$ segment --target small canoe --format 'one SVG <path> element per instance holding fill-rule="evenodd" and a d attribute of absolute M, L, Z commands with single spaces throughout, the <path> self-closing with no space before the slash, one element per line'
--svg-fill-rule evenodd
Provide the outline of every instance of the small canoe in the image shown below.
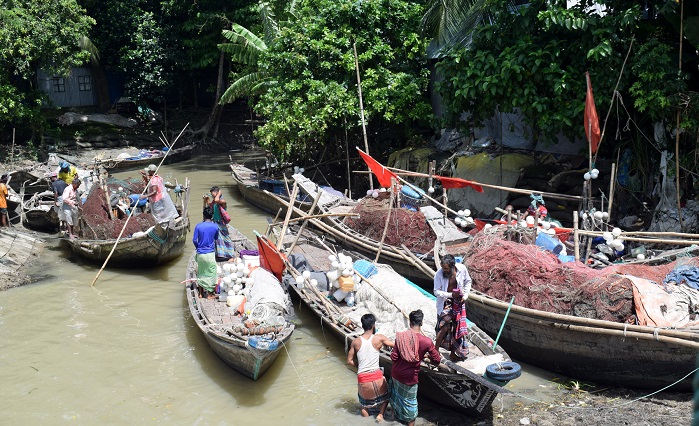
<path fill-rule="evenodd" d="M 290 291 L 315 314 L 319 317 L 325 329 L 329 330 L 348 346 L 361 332 L 361 324 L 358 319 L 368 309 L 378 317 L 377 328 L 392 339 L 396 331 L 408 329 L 407 311 L 421 305 L 426 318 L 422 329 L 426 336 L 434 338 L 433 328 L 436 320 L 436 308 L 434 299 L 394 271 L 389 265 L 373 264 L 379 272 L 375 277 L 375 283 L 381 283 L 381 292 L 366 282 L 361 283 L 361 289 L 355 292 L 355 305 L 351 307 L 328 298 L 327 283 L 321 283 L 323 275 L 312 272 L 311 279 L 307 279 L 300 285 L 296 284 L 296 276 L 303 271 L 326 271 L 331 268 L 329 258 L 333 252 L 313 243 L 314 237 L 303 238 L 293 249 L 288 261 L 294 266 L 288 279 Z M 494 399 L 500 393 L 509 393 L 503 387 L 508 381 L 519 376 L 520 368 L 500 346 L 492 348 L 492 339 L 475 324 L 469 323 L 469 355 L 466 360 L 456 363 L 448 360 L 448 354 L 443 351 L 443 368 L 438 369 L 423 363 L 419 375 L 418 395 L 454 410 L 476 417 L 487 415 Z M 389 378 L 392 364 L 389 351 L 385 347 L 380 354 L 380 363 Z M 499 380 L 490 379 L 483 374 L 489 369 L 501 372 L 501 366 L 516 369 L 505 373 L 508 377 L 498 376 Z M 388 294 L 389 281 L 393 292 Z M 313 234 L 307 231 L 304 235 Z"/>
<path fill-rule="evenodd" d="M 60 224 L 58 214 L 55 207 L 55 199 L 53 191 L 43 191 L 45 192 L 36 193 L 22 204 L 22 218 L 24 226 L 31 229 L 46 232 L 57 232 Z"/>
<path fill-rule="evenodd" d="M 289 200 L 289 195 L 286 189 L 285 182 L 269 178 L 262 178 L 258 180 L 257 173 L 241 164 L 230 163 L 234 183 L 245 200 L 259 208 L 269 213 L 274 215 L 281 209 L 286 210 L 286 204 Z M 295 201 L 294 205 L 306 213 L 311 206 L 311 202 L 306 201 L 301 191 L 299 189 L 299 195 Z M 281 202 L 269 194 L 274 194 L 285 201 Z"/>
<path fill-rule="evenodd" d="M 150 164 L 158 164 L 162 159 L 165 153 L 164 151 L 159 151 L 158 155 L 143 157 L 114 158 L 102 159 L 95 161 L 96 164 L 105 168 L 110 172 L 114 172 L 130 170 L 147 167 Z M 168 153 L 164 160 L 163 164 L 170 164 L 190 159 L 192 157 L 193 149 L 193 145 L 189 145 L 173 149 Z"/>
<path fill-rule="evenodd" d="M 244 291 L 249 299 L 245 306 L 252 314 L 265 310 L 285 313 L 281 321 L 278 316 L 268 313 L 258 326 L 250 328 L 245 325 L 255 317 L 247 316 L 245 320 L 242 315 L 235 315 L 236 307 L 230 307 L 220 296 L 215 299 L 200 298 L 196 283 L 196 274 L 197 266 L 194 252 L 188 264 L 185 290 L 190 313 L 212 349 L 227 365 L 253 380 L 258 380 L 271 366 L 284 346 L 292 336 L 295 325 L 288 320 L 292 314 L 292 307 L 288 292 L 281 285 L 273 274 L 262 268 L 255 268 L 249 275 L 253 281 Z M 254 250 L 257 246 L 235 229 L 229 226 L 229 231 L 237 250 Z"/>

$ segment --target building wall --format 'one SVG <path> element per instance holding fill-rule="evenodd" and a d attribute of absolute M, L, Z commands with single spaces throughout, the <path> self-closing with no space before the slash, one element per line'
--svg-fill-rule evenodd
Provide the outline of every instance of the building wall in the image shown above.
<path fill-rule="evenodd" d="M 47 93 L 52 102 L 57 106 L 62 107 L 94 106 L 98 104 L 95 82 L 90 68 L 86 67 L 71 68 L 70 76 L 63 76 L 46 74 L 43 70 L 38 70 L 38 84 L 40 89 Z"/>

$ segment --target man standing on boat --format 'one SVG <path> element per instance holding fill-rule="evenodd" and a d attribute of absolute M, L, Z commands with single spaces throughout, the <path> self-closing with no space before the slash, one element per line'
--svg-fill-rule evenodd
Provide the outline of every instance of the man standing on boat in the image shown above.
<path fill-rule="evenodd" d="M 74 231 L 74 227 L 77 223 L 78 215 L 78 211 L 81 201 L 77 191 L 81 183 L 81 179 L 73 179 L 70 185 L 66 187 L 63 193 L 63 212 L 67 226 L 68 236 L 70 239 L 75 238 Z"/>
<path fill-rule="evenodd" d="M 456 263 L 455 259 L 452 255 L 448 254 L 441 259 L 441 267 L 437 271 L 434 277 L 434 294 L 436 297 L 436 306 L 438 315 L 441 314 L 444 308 L 445 299 L 452 297 L 452 292 L 448 290 L 450 278 L 455 277 L 458 288 L 460 288 L 464 300 L 467 300 L 472 286 L 472 280 L 465 265 L 461 263 Z"/>
<path fill-rule="evenodd" d="M 146 194 L 140 196 L 140 199 L 147 198 L 149 202 L 151 214 L 160 223 L 165 222 L 178 217 L 179 215 L 173 202 L 167 194 L 162 177 L 156 174 L 157 166 L 151 164 L 141 172 L 143 178 L 147 186 Z"/>
<path fill-rule="evenodd" d="M 62 180 L 57 178 L 57 173 L 53 172 L 50 176 L 51 182 L 51 186 L 54 193 L 55 210 L 59 219 L 59 229 L 61 230 L 65 229 L 65 216 L 63 212 L 63 193 L 68 185 Z"/>
<path fill-rule="evenodd" d="M 199 290 L 200 297 L 210 297 L 214 294 L 217 281 L 217 265 L 215 255 L 215 243 L 218 236 L 218 225 L 212 222 L 213 210 L 210 206 L 203 209 L 203 222 L 196 225 L 192 240 L 196 249 L 197 273 L 197 283 Z"/>
<path fill-rule="evenodd" d="M 361 407 L 361 413 L 364 418 L 377 411 L 376 421 L 381 422 L 388 404 L 388 386 L 382 370 L 379 366 L 379 359 L 380 351 L 383 346 L 393 347 L 395 343 L 382 334 L 375 334 L 375 327 L 376 319 L 374 315 L 369 313 L 362 316 L 361 320 L 364 333 L 360 336 L 354 339 L 349 349 L 347 357 L 347 364 L 358 366 L 358 397 Z M 357 359 L 357 364 L 355 364 L 355 354 Z"/>
<path fill-rule="evenodd" d="M 420 370 L 421 361 L 428 355 L 433 364 L 437 365 L 441 362 L 441 357 L 432 340 L 422 334 L 421 328 L 424 316 L 420 309 L 409 313 L 410 328 L 405 331 L 396 333 L 395 345 L 391 354 L 393 364 L 391 373 L 392 379 L 390 395 L 390 400 L 396 419 L 406 423 L 410 426 L 414 426 L 418 413 L 417 397 L 418 383 L 418 374 Z"/>

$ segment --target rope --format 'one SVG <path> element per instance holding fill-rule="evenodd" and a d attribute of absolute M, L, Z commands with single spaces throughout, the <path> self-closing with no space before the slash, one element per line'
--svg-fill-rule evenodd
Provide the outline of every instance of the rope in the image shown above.
<path fill-rule="evenodd" d="M 315 394 L 319 394 L 317 392 L 309 388 L 306 385 L 301 378 L 300 374 L 295 366 L 287 348 L 283 340 L 280 340 L 286 352 L 290 362 L 302 386 L 303 387 L 308 391 Z"/>
<path fill-rule="evenodd" d="M 658 390 L 623 403 L 610 406 L 592 407 L 570 406 L 563 405 L 561 406 L 557 405 L 556 408 L 562 408 L 584 410 L 598 410 L 602 409 L 604 410 L 617 409 L 650 397 L 663 391 L 681 382 L 699 370 L 699 368 L 697 368 L 686 374 L 686 375 L 672 383 Z M 511 393 L 505 394 L 498 394 L 501 396 L 507 396 L 518 397 L 538 403 L 550 405 L 550 402 L 543 401 L 512 391 Z"/>

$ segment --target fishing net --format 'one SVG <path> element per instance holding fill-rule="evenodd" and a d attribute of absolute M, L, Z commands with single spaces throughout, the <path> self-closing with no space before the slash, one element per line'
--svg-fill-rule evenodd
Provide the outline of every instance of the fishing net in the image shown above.
<path fill-rule="evenodd" d="M 578 262 L 562 263 L 553 255 L 537 246 L 509 241 L 502 238 L 502 231 L 495 227 L 477 234 L 464 258 L 464 263 L 468 265 L 470 274 L 473 280 L 473 288 L 496 298 L 509 301 L 513 295 L 517 305 L 548 312 L 620 322 L 635 323 L 635 314 L 633 304 L 633 286 L 629 279 L 612 270 L 594 270 Z"/>
<path fill-rule="evenodd" d="M 421 212 L 412 211 L 402 208 L 392 208 L 390 212 L 389 224 L 383 244 L 398 246 L 404 244 L 412 251 L 418 253 L 427 253 L 433 250 L 436 235 L 429 225 Z M 389 211 L 389 193 L 382 193 L 381 197 L 375 199 L 370 197 L 363 198 L 351 212 L 359 215 L 359 217 L 349 217 L 345 219 L 345 224 L 359 233 L 380 242 L 383 233 Z"/>
<path fill-rule="evenodd" d="M 80 225 L 78 233 L 81 238 L 98 240 L 117 239 L 126 221 L 126 217 L 110 219 L 109 213 L 111 209 L 104 191 L 98 184 L 92 186 L 82 209 L 79 221 Z M 109 193 L 140 194 L 144 187 L 144 183 L 135 179 L 119 180 L 111 178 L 107 184 Z M 145 232 L 157 223 L 151 214 L 135 214 L 129 221 L 123 233 L 123 237 L 128 237 L 137 232 Z"/>

